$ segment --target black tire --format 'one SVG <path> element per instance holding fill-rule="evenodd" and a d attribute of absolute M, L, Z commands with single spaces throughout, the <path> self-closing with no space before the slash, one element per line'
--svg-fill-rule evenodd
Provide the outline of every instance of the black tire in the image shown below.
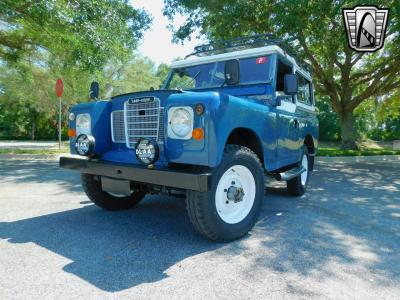
<path fill-rule="evenodd" d="M 213 170 L 212 175 L 210 192 L 200 192 L 187 190 L 186 205 L 189 217 L 195 229 L 203 236 L 214 241 L 223 242 L 231 241 L 240 238 L 250 231 L 257 221 L 264 195 L 264 175 L 263 168 L 257 155 L 252 151 L 246 147 L 235 145 L 227 145 L 225 149 L 221 164 Z M 228 223 L 223 220 L 217 211 L 216 196 L 217 187 L 221 177 L 225 172 L 235 165 L 240 165 L 245 167 L 252 173 L 255 184 L 255 194 L 254 201 L 250 210 L 246 216 L 240 221 L 236 223 Z"/>
<path fill-rule="evenodd" d="M 310 172 L 314 170 L 314 168 L 315 156 L 310 156 L 310 155 L 308 156 L 309 160 L 309 170 Z"/>
<path fill-rule="evenodd" d="M 310 170 L 310 157 L 308 153 L 307 148 L 304 148 L 302 158 L 299 163 L 301 166 L 302 162 L 304 156 L 307 160 L 307 169 L 305 173 L 307 176 L 305 182 L 306 183 L 302 182 L 302 175 L 300 175 L 292 179 L 287 181 L 287 189 L 290 194 L 294 196 L 302 196 L 306 191 L 308 185 Z"/>
<path fill-rule="evenodd" d="M 90 200 L 98 206 L 104 209 L 112 211 L 123 210 L 129 209 L 133 207 L 141 201 L 147 193 L 141 191 L 135 192 L 131 195 L 126 197 L 117 197 L 110 194 L 102 190 L 101 185 L 100 178 L 97 176 L 81 173 L 81 181 L 83 189 Z"/>

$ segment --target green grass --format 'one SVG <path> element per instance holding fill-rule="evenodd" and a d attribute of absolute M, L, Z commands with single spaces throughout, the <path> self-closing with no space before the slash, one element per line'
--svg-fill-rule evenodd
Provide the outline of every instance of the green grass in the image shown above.
<path fill-rule="evenodd" d="M 385 155 L 400 155 L 400 150 L 383 149 L 371 148 L 355 150 L 344 150 L 336 148 L 318 148 L 317 155 L 318 156 L 364 156 Z"/>
<path fill-rule="evenodd" d="M 67 149 L 60 149 L 62 150 L 56 149 L 0 149 L 0 154 L 23 154 L 42 155 L 55 155 L 60 154 L 67 153 L 70 151 Z"/>
<path fill-rule="evenodd" d="M 387 155 L 400 155 L 400 150 L 394 150 L 386 148 L 370 148 L 362 147 L 358 150 L 343 150 L 339 148 L 335 145 L 323 145 L 323 147 L 318 148 L 317 156 L 362 156 Z M 42 155 L 55 155 L 60 154 L 69 153 L 69 149 L 64 146 L 61 150 L 57 149 L 0 149 L 0 154 L 19 154 Z"/>

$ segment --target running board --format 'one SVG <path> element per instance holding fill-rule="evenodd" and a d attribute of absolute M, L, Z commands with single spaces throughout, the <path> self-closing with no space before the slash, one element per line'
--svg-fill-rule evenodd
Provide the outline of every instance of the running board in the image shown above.
<path fill-rule="evenodd" d="M 287 181 L 292 179 L 300 175 L 307 170 L 302 166 L 297 166 L 299 167 L 295 167 L 287 171 L 279 173 L 276 173 L 272 174 L 277 180 L 282 181 Z"/>

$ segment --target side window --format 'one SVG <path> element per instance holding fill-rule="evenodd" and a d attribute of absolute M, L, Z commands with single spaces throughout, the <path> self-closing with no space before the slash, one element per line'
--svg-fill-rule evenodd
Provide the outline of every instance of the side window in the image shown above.
<path fill-rule="evenodd" d="M 301 75 L 298 73 L 297 72 L 298 80 L 298 87 L 297 100 L 302 103 L 309 105 L 312 105 L 311 92 L 311 85 L 309 81 Z"/>
<path fill-rule="evenodd" d="M 265 83 L 269 78 L 270 63 L 269 62 L 269 56 L 263 56 L 259 57 L 249 58 L 239 60 L 240 66 L 240 84 L 254 84 Z"/>
<path fill-rule="evenodd" d="M 279 59 L 278 62 L 277 68 L 276 87 L 276 96 L 286 96 L 284 92 L 284 75 L 287 74 L 291 74 L 292 72 L 292 68 L 289 66 L 285 64 Z M 286 98 L 288 99 L 292 99 L 291 95 Z"/>

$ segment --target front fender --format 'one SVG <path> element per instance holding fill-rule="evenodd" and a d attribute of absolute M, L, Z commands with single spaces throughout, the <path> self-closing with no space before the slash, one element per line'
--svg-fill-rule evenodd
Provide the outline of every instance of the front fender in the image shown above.
<path fill-rule="evenodd" d="M 91 118 L 91 128 L 92 134 L 95 139 L 95 146 L 94 153 L 98 154 L 98 155 L 103 153 L 109 149 L 111 145 L 111 132 L 110 115 L 111 101 L 97 101 L 95 102 L 91 102 L 78 104 L 72 107 L 70 110 L 72 112 L 77 116 L 79 114 L 86 113 L 90 114 Z M 70 138 L 70 149 L 71 153 L 76 154 L 75 147 L 75 138 Z M 75 119 L 74 121 L 69 121 L 69 128 L 76 129 Z"/>
<path fill-rule="evenodd" d="M 194 124 L 194 128 L 201 127 L 205 129 L 205 137 L 202 141 L 197 141 L 193 139 L 187 140 L 177 140 L 166 137 L 165 148 L 165 155 L 170 162 L 199 165 L 214 167 L 220 164 L 225 146 L 230 133 L 237 128 L 245 128 L 254 132 L 262 146 L 264 157 L 268 158 L 263 161 L 269 168 L 275 157 L 276 142 L 276 122 L 275 113 L 271 112 L 270 107 L 258 101 L 215 92 L 186 92 L 184 93 L 171 95 L 168 99 L 167 111 L 171 106 L 191 106 L 194 108 L 197 103 L 201 103 L 205 105 L 205 113 L 201 116 L 195 116 Z"/>
<path fill-rule="evenodd" d="M 257 138 L 262 148 L 264 159 L 264 166 L 268 169 L 272 169 L 276 154 L 276 116 L 274 112 L 271 112 L 270 106 L 255 100 L 228 95 L 220 94 L 220 106 L 214 108 L 211 115 L 209 124 L 210 138 L 209 145 L 215 145 L 214 150 L 210 149 L 209 162 L 210 166 L 216 166 L 221 163 L 223 152 L 229 136 L 234 130 L 238 128 L 250 130 Z"/>
<path fill-rule="evenodd" d="M 209 133 L 210 113 L 213 107 L 218 100 L 217 93 L 211 92 L 182 92 L 184 93 L 170 95 L 167 100 L 167 103 L 165 107 L 165 119 L 167 119 L 168 111 L 172 106 L 190 106 L 195 110 L 195 105 L 201 103 L 206 107 L 204 112 L 201 116 L 194 114 L 194 128 L 202 128 L 205 132 L 205 137 L 201 140 L 190 139 L 188 140 L 173 139 L 168 137 L 167 130 L 168 123 L 165 127 L 165 140 L 164 155 L 169 162 L 198 165 L 209 166 L 208 158 L 209 154 Z"/>

